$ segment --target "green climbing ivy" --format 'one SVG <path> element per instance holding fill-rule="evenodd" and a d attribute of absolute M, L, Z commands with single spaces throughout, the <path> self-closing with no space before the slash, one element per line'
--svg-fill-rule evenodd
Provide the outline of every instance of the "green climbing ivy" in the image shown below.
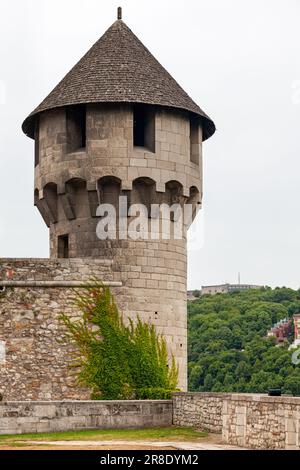
<path fill-rule="evenodd" d="M 95 287 L 91 287 L 76 295 L 75 302 L 81 313 L 81 319 L 73 320 L 65 314 L 61 315 L 61 319 L 66 327 L 66 336 L 76 345 L 73 366 L 78 367 L 78 379 L 81 384 L 92 389 L 92 399 L 170 398 L 172 392 L 176 389 L 178 378 L 178 368 L 172 355 L 171 363 L 168 367 L 166 340 L 157 333 L 155 327 L 143 322 L 139 317 L 136 322 L 130 321 L 128 326 L 125 325 L 109 288 L 100 284 Z"/>

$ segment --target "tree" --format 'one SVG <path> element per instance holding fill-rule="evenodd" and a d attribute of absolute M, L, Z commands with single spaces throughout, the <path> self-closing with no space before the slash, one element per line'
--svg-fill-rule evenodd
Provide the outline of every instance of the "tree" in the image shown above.
<path fill-rule="evenodd" d="M 292 363 L 291 356 L 292 352 L 288 350 L 289 345 L 292 340 L 292 335 L 288 335 L 284 343 L 279 348 L 275 342 L 275 338 L 267 338 L 267 331 L 279 320 L 299 312 L 300 300 L 300 291 L 285 288 L 279 289 L 264 288 L 229 294 L 219 294 L 215 296 L 202 296 L 197 301 L 188 303 L 188 328 L 189 361 L 193 361 L 189 371 L 189 390 L 240 392 L 267 392 L 270 387 L 282 387 L 282 390 L 300 396 L 300 367 Z"/>
<path fill-rule="evenodd" d="M 284 392 L 293 394 L 295 396 L 300 396 L 300 374 L 288 376 L 286 379 L 284 383 Z"/>

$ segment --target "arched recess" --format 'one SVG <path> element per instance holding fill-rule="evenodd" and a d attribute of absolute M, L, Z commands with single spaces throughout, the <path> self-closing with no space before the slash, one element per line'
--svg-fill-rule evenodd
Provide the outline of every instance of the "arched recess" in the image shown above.
<path fill-rule="evenodd" d="M 181 207 L 181 209 L 176 210 L 173 209 L 170 213 L 170 220 L 173 222 L 177 221 L 181 217 L 182 213 L 183 206 L 186 199 L 183 195 L 183 185 L 179 182 L 175 180 L 171 180 L 166 183 L 166 187 L 164 196 L 164 200 L 163 202 L 169 206 L 169 208 L 176 205 Z"/>
<path fill-rule="evenodd" d="M 165 191 L 166 197 L 166 202 L 171 205 L 176 204 L 180 204 L 181 206 L 184 202 L 183 189 L 183 185 L 179 182 L 175 180 L 173 180 L 166 183 L 166 193 Z"/>
<path fill-rule="evenodd" d="M 131 198 L 131 204 L 143 204 L 147 208 L 148 216 L 151 217 L 151 204 L 154 204 L 158 202 L 156 196 L 156 185 L 155 181 L 148 177 L 139 177 L 133 181 L 132 191 Z"/>
<path fill-rule="evenodd" d="M 98 187 L 100 204 L 110 204 L 114 206 L 117 212 L 119 207 L 119 199 L 121 191 L 121 180 L 114 176 L 103 176 L 98 182 Z"/>
<path fill-rule="evenodd" d="M 77 218 L 86 218 L 90 216 L 90 210 L 88 197 L 87 190 L 87 184 L 85 180 L 81 178 L 72 178 L 71 180 L 67 181 L 65 186 L 66 188 L 67 204 L 65 208 L 64 206 L 65 213 L 67 208 L 69 214 L 68 219 Z"/>

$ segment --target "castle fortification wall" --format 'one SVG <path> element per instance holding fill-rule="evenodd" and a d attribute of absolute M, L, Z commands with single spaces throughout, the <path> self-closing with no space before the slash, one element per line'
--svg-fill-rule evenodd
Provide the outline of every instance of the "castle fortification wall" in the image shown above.
<path fill-rule="evenodd" d="M 58 318 L 63 311 L 74 318 L 79 315 L 74 305 L 74 287 L 78 287 L 94 278 L 104 282 L 111 287 L 121 312 L 125 318 L 129 317 L 135 319 L 138 315 L 144 320 L 154 324 L 159 332 L 165 335 L 169 348 L 174 354 L 180 368 L 179 385 L 183 391 L 186 387 L 186 349 L 187 345 L 186 308 L 186 292 L 184 272 L 185 265 L 176 260 L 172 261 L 167 245 L 160 245 L 161 255 L 158 259 L 147 245 L 131 253 L 133 263 L 122 264 L 122 271 L 119 264 L 110 259 L 0 259 L 0 288 L 5 288 L 4 292 L 0 292 L 0 338 L 1 344 L 0 391 L 6 400 L 43 400 L 86 399 L 90 398 L 90 392 L 79 387 L 70 368 L 73 348 L 64 341 L 64 327 Z M 141 258 L 137 264 L 137 257 Z"/>
<path fill-rule="evenodd" d="M 34 433 L 70 431 L 89 429 L 118 429 L 160 427 L 168 427 L 172 425 L 172 401 L 164 400 L 146 400 L 134 401 L 129 400 L 125 401 L 69 401 L 59 402 L 55 401 L 51 402 L 6 402 L 0 403 L 0 434 L 11 434 Z"/>
<path fill-rule="evenodd" d="M 175 393 L 173 399 L 173 424 L 180 426 L 194 427 L 212 432 L 222 433 L 223 441 L 229 444 L 253 449 L 294 450 L 300 450 L 300 430 L 299 426 L 300 412 L 300 397 L 290 397 L 286 396 L 274 397 L 257 394 L 231 394 L 206 392 L 208 393 Z"/>

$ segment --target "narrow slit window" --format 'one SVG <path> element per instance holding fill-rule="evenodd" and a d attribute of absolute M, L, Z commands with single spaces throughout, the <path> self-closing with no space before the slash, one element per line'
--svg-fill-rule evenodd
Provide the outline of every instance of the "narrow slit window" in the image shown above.
<path fill-rule="evenodd" d="M 69 236 L 67 235 L 63 235 L 58 237 L 58 258 L 69 258 Z"/>
<path fill-rule="evenodd" d="M 76 107 L 71 107 L 67 109 L 67 135 L 68 149 L 68 153 L 74 152 L 80 150 L 84 150 L 86 147 L 86 106 L 78 106 Z"/>
<path fill-rule="evenodd" d="M 155 151 L 155 113 L 154 109 L 150 106 L 140 105 L 136 105 L 133 111 L 134 133 L 134 147 L 144 147 L 148 150 L 154 153 Z"/>
<path fill-rule="evenodd" d="M 200 124 L 198 119 L 194 117 L 190 117 L 190 161 L 198 165 L 199 165 L 200 154 L 201 140 Z"/>

